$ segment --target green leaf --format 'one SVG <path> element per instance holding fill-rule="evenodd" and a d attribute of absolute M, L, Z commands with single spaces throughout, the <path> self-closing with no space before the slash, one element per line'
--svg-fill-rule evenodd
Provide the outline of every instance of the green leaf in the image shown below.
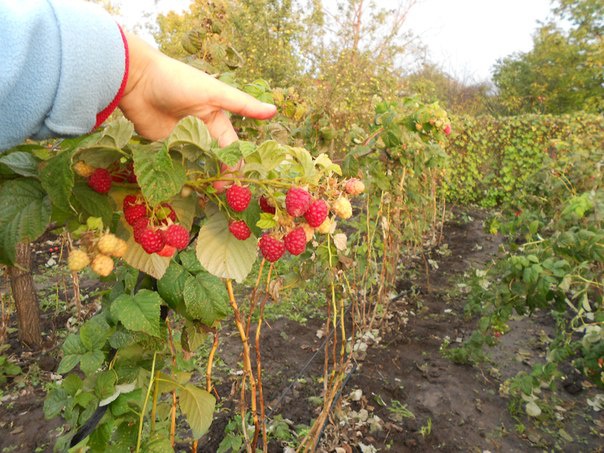
<path fill-rule="evenodd" d="M 134 166 L 137 179 L 143 194 L 149 203 L 154 206 L 163 201 L 169 200 L 173 196 L 179 193 L 186 180 L 184 167 L 171 159 L 167 146 L 155 151 L 147 149 L 150 147 L 136 147 L 133 152 Z"/>
<path fill-rule="evenodd" d="M 257 244 L 256 237 L 252 235 L 245 241 L 237 240 L 228 229 L 228 221 L 222 212 L 216 211 L 207 221 L 201 229 L 199 233 L 196 245 L 196 254 L 200 262 L 208 272 L 217 277 L 233 279 L 241 283 L 251 271 L 257 256 Z"/>
<path fill-rule="evenodd" d="M 31 153 L 27 152 L 17 151 L 4 156 L 0 158 L 0 163 L 6 166 L 16 174 L 27 177 L 38 177 L 38 168 L 39 160 L 34 157 Z"/>
<path fill-rule="evenodd" d="M 208 430 L 212 421 L 215 404 L 215 400 L 214 396 L 204 390 L 200 389 L 190 383 L 177 388 L 177 394 L 179 398 L 179 406 L 182 412 L 185 416 L 193 432 L 193 437 L 197 439 L 201 438 Z"/>
<path fill-rule="evenodd" d="M 49 200 L 39 182 L 30 178 L 7 181 L 0 188 L 0 261 L 8 264 L 14 261 L 16 244 L 24 240 L 32 241 L 38 238 L 46 229 L 50 222 L 51 208 Z"/>
<path fill-rule="evenodd" d="M 80 361 L 81 356 L 86 353 L 86 349 L 81 340 L 79 334 L 70 334 L 66 339 L 62 347 L 63 353 L 63 357 L 57 369 L 57 373 L 62 374 L 66 373 L 73 369 Z"/>
<path fill-rule="evenodd" d="M 187 271 L 192 274 L 196 274 L 200 272 L 204 272 L 204 269 L 198 259 L 196 255 L 193 251 L 188 250 L 183 252 L 178 256 L 182 264 Z"/>
<path fill-rule="evenodd" d="M 112 146 L 119 149 L 123 148 L 128 144 L 134 133 L 134 125 L 125 118 L 122 117 L 107 124 L 107 126 L 103 129 L 98 144 L 103 145 Z"/>
<path fill-rule="evenodd" d="M 43 409 L 44 415 L 46 419 L 51 419 L 56 417 L 60 414 L 62 410 L 66 405 L 69 397 L 67 393 L 64 389 L 60 388 L 53 388 L 47 395 L 44 401 Z"/>
<path fill-rule="evenodd" d="M 102 315 L 97 315 L 84 323 L 80 329 L 80 333 L 79 333 L 81 342 L 87 350 L 101 349 L 111 334 L 111 328 Z"/>
<path fill-rule="evenodd" d="M 157 281 L 158 292 L 164 301 L 173 309 L 179 311 L 179 309 L 184 303 L 183 291 L 187 277 L 190 276 L 186 269 L 177 263 L 172 261 L 162 278 Z"/>
<path fill-rule="evenodd" d="M 168 149 L 179 145 L 182 146 L 178 149 L 187 160 L 196 161 L 199 157 L 199 152 L 209 152 L 211 148 L 212 138 L 205 124 L 199 118 L 192 116 L 188 116 L 180 121 L 175 127 L 167 140 Z"/>
<path fill-rule="evenodd" d="M 89 188 L 87 184 L 83 182 L 78 182 L 73 189 L 73 195 L 76 201 L 89 216 L 94 217 L 100 217 L 105 225 L 110 225 L 113 215 L 115 207 L 111 198 L 106 195 L 98 193 Z"/>
<path fill-rule="evenodd" d="M 111 314 L 117 318 L 128 330 L 143 332 L 156 337 L 160 337 L 160 328 L 159 324 L 161 299 L 158 293 L 149 290 L 143 289 L 133 296 L 127 294 L 123 294 L 113 301 L 111 308 Z"/>
<path fill-rule="evenodd" d="M 240 150 L 239 143 L 237 141 L 223 148 L 219 148 L 214 150 L 215 155 L 220 161 L 229 166 L 233 167 L 241 160 L 243 156 Z"/>
<path fill-rule="evenodd" d="M 275 215 L 270 213 L 264 213 L 264 212 L 260 214 L 260 219 L 257 221 L 256 226 L 261 229 L 271 229 L 277 225 L 277 222 L 275 218 Z"/>
<path fill-rule="evenodd" d="M 201 273 L 194 276 L 189 276 L 186 280 L 183 292 L 184 301 L 187 309 L 187 313 L 194 319 L 198 320 L 209 326 L 213 325 L 215 321 L 223 319 L 228 313 L 228 295 L 225 287 L 220 279 L 207 273 Z"/>
<path fill-rule="evenodd" d="M 72 210 L 70 202 L 71 195 L 74 184 L 74 174 L 72 166 L 72 162 L 73 150 L 64 151 L 47 161 L 45 165 L 40 172 L 40 178 L 42 186 L 49 196 L 51 201 L 59 210 L 68 212 Z"/>
<path fill-rule="evenodd" d="M 272 170 L 278 167 L 283 161 L 286 155 L 285 148 L 276 141 L 269 140 L 263 143 L 252 153 L 245 157 L 245 165 L 244 170 L 245 174 L 258 173 L 260 177 L 265 177 Z"/>
<path fill-rule="evenodd" d="M 96 372 L 100 368 L 103 363 L 105 359 L 105 354 L 100 350 L 95 350 L 87 352 L 80 357 L 80 369 L 88 376 Z"/>
<path fill-rule="evenodd" d="M 118 376 L 114 370 L 110 369 L 102 372 L 98 374 L 95 384 L 95 392 L 98 398 L 102 400 L 111 396 L 115 393 L 116 385 Z"/>

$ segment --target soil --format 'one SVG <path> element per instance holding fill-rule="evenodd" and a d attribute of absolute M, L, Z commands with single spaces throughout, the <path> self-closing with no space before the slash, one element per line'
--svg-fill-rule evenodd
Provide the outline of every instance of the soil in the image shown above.
<path fill-rule="evenodd" d="M 497 255 L 502 239 L 483 232 L 484 211 L 473 211 L 446 224 L 444 234 L 446 246 L 442 244 L 423 257 L 401 264 L 401 278 L 397 283 L 397 293 L 390 303 L 390 315 L 377 340 L 370 345 L 366 356 L 351 367 L 340 398 L 324 431 L 317 452 L 360 452 L 382 451 L 403 452 L 488 452 L 518 452 L 547 450 L 577 452 L 603 452 L 604 420 L 586 404 L 598 391 L 581 381 L 578 394 L 571 394 L 563 390 L 544 391 L 557 402 L 551 416 L 537 423 L 519 411 L 509 411 L 510 399 L 499 391 L 504 380 L 544 360 L 543 337 L 554 327 L 545 313 L 514 321 L 510 332 L 502 336 L 491 352 L 493 362 L 476 367 L 455 364 L 442 356 L 440 348 L 446 338 L 455 345 L 469 336 L 476 321 L 463 316 L 465 297 L 458 284 L 464 274 L 486 264 Z M 273 417 L 280 414 L 290 426 L 309 425 L 319 410 L 322 385 L 324 339 L 316 335 L 324 323 L 317 318 L 302 324 L 282 318 L 262 326 L 263 380 L 267 414 Z M 0 405 L 0 452 L 50 451 L 61 425 L 59 420 L 45 421 L 42 413 L 44 393 L 40 386 L 19 387 L 10 381 Z M 239 369 L 241 345 L 234 330 L 223 329 L 214 378 L 221 404 L 209 433 L 200 441 L 199 452 L 216 452 L 228 421 L 238 411 L 236 382 L 241 378 L 230 371 Z M 41 379 L 50 379 L 57 364 L 57 339 L 49 334 L 49 345 L 44 353 L 26 355 L 12 333 L 8 338 L 12 348 L 6 353 L 19 358 L 25 374 L 36 371 Z M 54 326 L 64 326 L 68 317 L 46 314 L 45 325 L 48 333 Z M 282 452 L 285 444 L 275 440 L 270 443 L 269 451 Z M 185 444 L 178 451 L 191 451 Z"/>

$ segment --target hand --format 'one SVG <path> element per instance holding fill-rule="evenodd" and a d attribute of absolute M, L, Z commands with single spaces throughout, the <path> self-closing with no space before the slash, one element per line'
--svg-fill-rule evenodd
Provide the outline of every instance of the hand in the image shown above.
<path fill-rule="evenodd" d="M 203 72 L 167 56 L 152 47 L 135 35 L 126 32 L 128 42 L 130 63 L 128 81 L 119 106 L 126 117 L 133 123 L 138 134 L 152 140 L 159 140 L 167 137 L 179 120 L 189 115 L 193 115 L 204 121 L 211 135 L 218 140 L 219 145 L 223 147 L 237 140 L 237 136 L 225 110 L 244 116 L 256 119 L 270 119 L 276 112 L 276 107 L 259 101 L 251 96 L 217 80 Z"/>

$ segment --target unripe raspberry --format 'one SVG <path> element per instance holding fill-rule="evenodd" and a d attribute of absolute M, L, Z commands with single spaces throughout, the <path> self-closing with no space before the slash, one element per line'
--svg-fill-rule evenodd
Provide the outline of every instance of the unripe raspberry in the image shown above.
<path fill-rule="evenodd" d="M 311 241 L 314 236 L 315 230 L 315 229 L 306 223 L 304 223 L 300 225 L 304 230 L 305 231 L 306 239 L 307 242 Z"/>
<path fill-rule="evenodd" d="M 350 201 L 344 197 L 340 197 L 333 203 L 332 208 L 337 216 L 343 219 L 349 219 L 352 215 L 352 207 Z"/>
<path fill-rule="evenodd" d="M 239 240 L 245 240 L 249 238 L 251 234 L 251 231 L 248 225 L 242 220 L 237 220 L 229 223 L 229 231 Z"/>
<path fill-rule="evenodd" d="M 79 161 L 74 164 L 73 168 L 75 173 L 80 176 L 86 178 L 90 177 L 94 172 L 95 171 L 95 167 L 85 163 L 84 161 Z"/>
<path fill-rule="evenodd" d="M 127 242 L 119 238 L 117 240 L 117 244 L 113 251 L 112 256 L 119 258 L 123 257 L 127 251 L 128 247 Z"/>
<path fill-rule="evenodd" d="M 114 252 L 118 244 L 118 238 L 113 234 L 109 233 L 102 236 L 97 243 L 97 247 L 101 254 L 108 255 L 113 255 Z"/>
<path fill-rule="evenodd" d="M 97 168 L 88 178 L 87 182 L 89 187 L 96 192 L 104 194 L 109 192 L 112 184 L 112 180 L 111 175 L 107 169 L 101 168 Z"/>
<path fill-rule="evenodd" d="M 358 195 L 364 192 L 365 188 L 365 187 L 364 183 L 360 180 L 356 178 L 352 178 L 346 182 L 345 189 L 345 190 L 349 195 L 354 196 Z"/>
<path fill-rule="evenodd" d="M 92 270 L 99 275 L 105 277 L 111 274 L 114 268 L 114 263 L 112 259 L 108 256 L 102 254 L 98 254 L 93 260 L 91 266 Z"/>
<path fill-rule="evenodd" d="M 288 233 L 284 238 L 285 248 L 293 255 L 298 255 L 304 252 L 306 248 L 306 235 L 305 231 L 303 227 L 298 227 Z"/>
<path fill-rule="evenodd" d="M 188 198 L 193 192 L 193 188 L 190 186 L 189 186 L 186 185 L 181 188 L 180 196 L 183 198 Z"/>
<path fill-rule="evenodd" d="M 87 253 L 80 249 L 74 249 L 70 251 L 68 259 L 68 267 L 71 271 L 78 272 L 82 270 L 89 265 L 90 261 L 89 257 L 88 257 Z"/>
<path fill-rule="evenodd" d="M 270 262 L 274 262 L 278 260 L 284 254 L 285 250 L 285 245 L 283 241 L 281 241 L 274 237 L 266 234 L 261 237 L 259 242 L 259 246 L 261 253 L 266 260 Z"/>
<path fill-rule="evenodd" d="M 232 209 L 236 212 L 241 212 L 245 210 L 248 206 L 250 202 L 252 194 L 249 188 L 245 187 L 236 184 L 229 187 L 226 191 L 226 197 L 227 203 L 231 209 Z"/>
<path fill-rule="evenodd" d="M 307 211 L 311 203 L 311 197 L 309 193 L 305 190 L 301 188 L 297 187 L 291 187 L 286 194 L 285 201 L 286 210 L 290 216 L 294 217 L 298 217 L 304 215 Z"/>
<path fill-rule="evenodd" d="M 317 228 L 317 232 L 321 234 L 333 234 L 333 231 L 334 233 L 337 222 L 329 217 L 324 220 L 324 222 Z"/>
<path fill-rule="evenodd" d="M 268 198 L 263 195 L 259 198 L 259 204 L 261 211 L 267 213 L 274 214 L 276 213 L 276 209 L 271 203 Z"/>
<path fill-rule="evenodd" d="M 174 224 L 177 220 L 176 213 L 171 205 L 167 203 L 162 203 L 160 207 L 156 209 L 155 213 L 157 218 L 161 224 L 168 224 L 168 218 Z"/>
<path fill-rule="evenodd" d="M 327 204 L 324 200 L 321 199 L 313 201 L 304 216 L 310 226 L 315 228 L 320 226 L 328 215 L 329 209 Z"/>

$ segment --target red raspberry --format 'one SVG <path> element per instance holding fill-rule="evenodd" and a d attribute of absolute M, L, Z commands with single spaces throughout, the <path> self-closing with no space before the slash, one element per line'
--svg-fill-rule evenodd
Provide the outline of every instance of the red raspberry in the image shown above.
<path fill-rule="evenodd" d="M 304 252 L 306 248 L 306 234 L 304 228 L 298 227 L 288 233 L 284 238 L 285 248 L 293 255 L 298 255 Z"/>
<path fill-rule="evenodd" d="M 285 250 L 285 243 L 272 236 L 266 234 L 261 237 L 259 243 L 259 247 L 262 254 L 264 258 L 270 262 L 274 262 L 278 260 L 284 254 Z"/>
<path fill-rule="evenodd" d="M 327 203 L 323 199 L 313 201 L 304 216 L 306 220 L 310 226 L 316 228 L 320 226 L 327 217 L 329 210 Z"/>
<path fill-rule="evenodd" d="M 444 128 L 443 127 L 443 131 L 447 136 L 451 134 L 452 128 L 451 129 L 451 124 L 446 124 Z"/>
<path fill-rule="evenodd" d="M 189 242 L 189 233 L 187 229 L 183 226 L 179 224 L 171 224 L 163 233 L 164 238 L 166 244 L 174 247 L 179 250 L 186 248 Z"/>
<path fill-rule="evenodd" d="M 172 257 L 175 253 L 177 249 L 171 245 L 165 244 L 163 248 L 158 252 L 156 253 L 160 256 L 165 257 Z"/>
<path fill-rule="evenodd" d="M 251 234 L 251 231 L 247 224 L 242 220 L 237 220 L 229 223 L 229 231 L 239 240 L 245 240 L 249 238 Z"/>
<path fill-rule="evenodd" d="M 238 185 L 233 185 L 226 190 L 226 199 L 228 204 L 233 210 L 237 212 L 241 212 L 245 210 L 248 206 L 250 202 L 252 194 L 249 188 Z"/>
<path fill-rule="evenodd" d="M 261 211 L 266 213 L 275 214 L 276 212 L 276 208 L 271 204 L 270 203 L 268 197 L 267 199 L 264 195 L 259 198 L 259 203 Z"/>
<path fill-rule="evenodd" d="M 304 215 L 308 209 L 311 203 L 311 197 L 309 193 L 305 190 L 301 188 L 293 187 L 288 190 L 285 200 L 286 209 L 289 215 L 293 217 L 298 217 Z"/>
<path fill-rule="evenodd" d="M 107 169 L 101 168 L 97 168 L 93 172 L 88 179 L 88 186 L 93 190 L 98 193 L 102 193 L 103 194 L 108 193 L 111 187 L 112 181 L 111 175 Z"/>
<path fill-rule="evenodd" d="M 148 217 L 141 217 L 134 221 L 132 225 L 133 231 L 133 235 L 135 242 L 140 243 L 140 236 L 142 232 L 146 230 L 150 222 Z"/>
<path fill-rule="evenodd" d="M 158 252 L 162 250 L 165 244 L 164 238 L 161 231 L 156 229 L 147 228 L 142 230 L 139 236 L 139 243 L 145 251 L 146 253 L 150 254 Z"/>
<path fill-rule="evenodd" d="M 135 195 L 130 194 L 125 197 L 123 201 L 123 209 L 125 209 L 129 207 L 134 205 L 139 204 L 137 196 Z"/>
<path fill-rule="evenodd" d="M 147 216 L 147 208 L 145 204 L 135 204 L 123 208 L 124 217 L 128 224 L 133 225 L 135 221 L 139 219 Z"/>

